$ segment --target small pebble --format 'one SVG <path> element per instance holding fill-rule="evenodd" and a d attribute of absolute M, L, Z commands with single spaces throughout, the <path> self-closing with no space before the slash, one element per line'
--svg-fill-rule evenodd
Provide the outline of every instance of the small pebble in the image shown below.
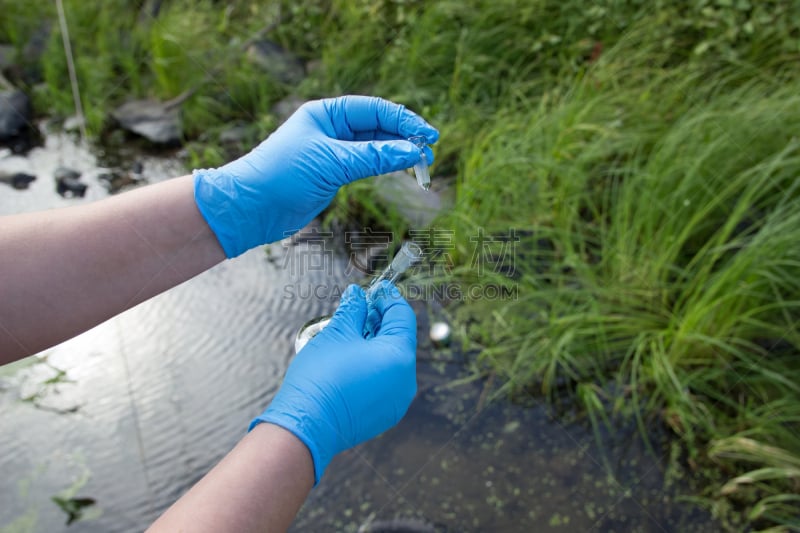
<path fill-rule="evenodd" d="M 451 339 L 451 328 L 446 322 L 435 322 L 431 325 L 429 335 L 431 340 L 435 346 L 444 346 L 448 345 Z"/>

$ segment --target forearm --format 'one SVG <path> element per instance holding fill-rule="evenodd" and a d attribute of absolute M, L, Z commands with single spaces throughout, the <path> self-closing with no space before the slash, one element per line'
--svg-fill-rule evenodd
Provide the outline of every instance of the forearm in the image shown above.
<path fill-rule="evenodd" d="M 204 532 L 263 532 L 284 531 L 288 528 L 312 487 L 314 480 L 313 462 L 307 447 L 294 435 L 282 428 L 263 422 L 257 426 L 209 473 L 159 518 L 148 531 L 153 533 L 181 531 Z"/>
<path fill-rule="evenodd" d="M 0 365 L 37 352 L 82 332 L 133 306 L 202 272 L 224 259 L 222 249 L 194 203 L 192 177 L 185 176 L 140 189 L 91 204 L 37 213 L 0 217 Z"/>

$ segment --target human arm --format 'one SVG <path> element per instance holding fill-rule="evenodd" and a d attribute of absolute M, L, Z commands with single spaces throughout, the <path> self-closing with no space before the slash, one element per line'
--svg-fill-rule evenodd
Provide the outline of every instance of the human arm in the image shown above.
<path fill-rule="evenodd" d="M 129 308 L 204 271 L 225 258 L 222 248 L 194 203 L 192 176 L 184 176 L 86 205 L 48 211 L 0 217 L 0 365 L 37 352 L 80 333 Z"/>
<path fill-rule="evenodd" d="M 261 532 L 286 531 L 314 484 L 314 467 L 308 448 L 292 433 L 274 424 L 260 424 L 244 437 L 228 455 L 154 523 L 148 531 L 153 533 L 183 531 L 218 533 L 223 532 Z"/>
<path fill-rule="evenodd" d="M 196 171 L 194 175 L 164 182 L 84 206 L 0 218 L 0 365 L 30 355 L 71 337 L 206 270 L 226 257 L 233 257 L 257 245 L 278 240 L 302 227 L 328 205 L 340 186 L 360 178 L 409 167 L 420 159 L 419 149 L 404 138 L 423 133 L 433 143 L 438 137 L 436 130 L 406 108 L 377 98 L 344 97 L 308 102 L 264 142 L 247 155 L 221 168 Z M 426 147 L 429 162 L 433 158 Z"/>
<path fill-rule="evenodd" d="M 254 420 L 250 432 L 224 460 L 177 502 L 152 526 L 151 531 L 284 531 L 313 484 L 321 478 L 328 463 L 337 453 L 375 436 L 395 425 L 406 412 L 416 392 L 416 319 L 410 306 L 387 281 L 367 301 L 363 291 L 355 286 L 349 287 L 342 296 L 341 304 L 328 326 L 305 346 L 291 363 L 281 388 L 264 413 Z M 380 324 L 375 337 L 368 340 L 362 336 L 368 306 L 380 316 Z"/>

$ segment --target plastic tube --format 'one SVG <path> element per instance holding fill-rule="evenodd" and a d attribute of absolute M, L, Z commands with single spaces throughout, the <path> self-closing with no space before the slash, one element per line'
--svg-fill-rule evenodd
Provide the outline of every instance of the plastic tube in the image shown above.
<path fill-rule="evenodd" d="M 377 284 L 383 280 L 387 280 L 395 284 L 407 270 L 423 258 L 423 249 L 417 244 L 410 241 L 405 241 L 388 266 L 377 276 L 372 279 L 366 289 L 367 297 Z M 295 353 L 299 352 L 309 341 L 323 330 L 330 323 L 331 315 L 326 315 L 311 320 L 302 326 L 295 337 Z M 368 339 L 373 337 L 380 325 L 380 318 L 373 314 L 369 314 L 366 321 L 363 336 Z"/>
<path fill-rule="evenodd" d="M 421 161 L 414 165 L 413 169 L 419 186 L 426 191 L 430 189 L 430 176 L 428 166 L 427 157 L 425 154 L 424 149 L 428 142 L 426 136 L 411 136 L 408 140 L 416 145 L 421 151 Z"/>
<path fill-rule="evenodd" d="M 421 260 L 423 256 L 422 248 L 416 243 L 406 240 L 385 270 L 371 281 L 369 287 L 371 287 L 384 280 L 388 280 L 393 283 L 405 272 L 412 266 Z"/>

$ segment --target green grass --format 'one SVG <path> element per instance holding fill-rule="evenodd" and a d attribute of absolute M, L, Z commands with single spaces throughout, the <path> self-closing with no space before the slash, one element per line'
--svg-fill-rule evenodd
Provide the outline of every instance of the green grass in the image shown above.
<path fill-rule="evenodd" d="M 734 530 L 743 526 L 737 520 L 797 527 L 800 445 L 800 372 L 798 319 L 800 308 L 800 196 L 799 82 L 746 81 L 735 71 L 703 81 L 702 70 L 646 68 L 636 60 L 635 49 L 623 46 L 609 54 L 559 97 L 502 115 L 484 129 L 464 158 L 456 211 L 447 218 L 456 229 L 464 281 L 477 278 L 468 260 L 475 245 L 468 238 L 479 227 L 490 233 L 507 233 L 509 226 L 526 231 L 515 265 L 518 301 L 473 301 L 457 311 L 481 357 L 506 378 L 508 391 L 531 390 L 547 395 L 574 389 L 590 415 L 602 411 L 597 405 L 614 406 L 615 413 L 638 418 L 644 437 L 650 424 L 666 423 L 684 444 L 684 460 L 706 479 L 705 500 Z M 610 381 L 625 395 L 613 397 L 607 392 Z"/>
<path fill-rule="evenodd" d="M 140 98 L 172 99 L 191 89 L 194 94 L 181 106 L 185 140 L 202 139 L 209 144 L 232 122 L 241 121 L 255 124 L 260 137 L 266 135 L 276 123 L 269 110 L 289 89 L 253 64 L 242 45 L 264 28 L 275 25 L 279 15 L 278 4 L 262 6 L 240 1 L 220 6 L 209 1 L 195 2 L 180 0 L 165 2 L 155 19 L 134 3 L 118 0 L 99 3 L 63 0 L 75 59 L 82 101 L 91 135 L 99 136 L 107 124 L 110 111 L 125 101 Z M 28 66 L 39 72 L 42 83 L 33 78 L 29 90 L 35 95 L 35 107 L 52 115 L 65 117 L 75 113 L 60 30 L 52 1 L 32 0 L 22 8 L 18 2 L 2 0 L 0 4 L 4 16 L 0 24 L 0 41 L 12 42 L 21 53 L 37 29 L 48 28 L 45 52 L 39 61 Z M 199 148 L 195 154 L 199 163 L 219 163 L 213 153 Z"/>
<path fill-rule="evenodd" d="M 109 109 L 128 98 L 172 98 L 194 86 L 197 90 L 182 109 L 194 166 L 220 164 L 228 155 L 215 139 L 230 122 L 250 123 L 253 142 L 277 126 L 269 108 L 289 91 L 311 98 L 353 92 L 383 95 L 421 113 L 442 130 L 433 177 L 456 176 L 457 204 L 436 225 L 456 232 L 454 284 L 494 284 L 517 290 L 518 300 L 476 299 L 452 308 L 464 344 L 479 353 L 477 364 L 506 379 L 506 392 L 541 394 L 562 402 L 566 393 L 597 426 L 632 416 L 643 430 L 662 424 L 676 435 L 671 460 L 686 466 L 698 481 L 696 497 L 731 530 L 774 527 L 776 531 L 800 530 L 800 369 L 798 323 L 800 299 L 800 213 L 797 202 L 800 170 L 800 82 L 795 72 L 800 53 L 800 4 L 789 0 L 602 1 L 555 0 L 312 0 L 301 2 L 166 2 L 157 19 L 142 18 L 138 8 L 121 1 L 95 3 L 65 0 L 90 128 L 98 134 Z M 299 87 L 284 87 L 256 68 L 241 50 L 241 42 L 278 20 L 268 37 L 319 66 Z M 404 234 L 409 228 L 396 213 L 387 214 L 367 180 L 342 191 L 328 218 L 346 217 Z M 58 25 L 52 29 L 41 67 L 44 84 L 37 89 L 40 107 L 65 116 L 73 111 Z M 0 38 L 21 48 L 42 20 L 54 20 L 53 2 L 0 0 Z M 475 270 L 473 235 L 507 234 L 510 227 L 518 230 L 513 273 Z"/>

